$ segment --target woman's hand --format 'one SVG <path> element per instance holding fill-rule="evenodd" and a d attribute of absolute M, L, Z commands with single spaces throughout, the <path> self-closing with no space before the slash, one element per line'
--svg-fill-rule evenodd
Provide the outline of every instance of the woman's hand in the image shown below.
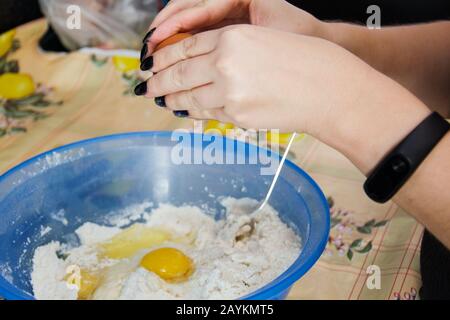
<path fill-rule="evenodd" d="M 320 39 L 249 25 L 237 25 L 201 33 L 155 52 L 152 71 L 157 73 L 146 82 L 145 94 L 148 98 L 165 97 L 165 104 L 169 110 L 188 110 L 190 117 L 198 119 L 215 119 L 236 124 L 244 128 L 265 129 L 279 129 L 283 132 L 306 132 L 344 153 L 366 174 L 386 152 L 397 143 L 429 113 L 428 109 L 406 90 L 396 83 L 372 68 L 357 57 L 333 43 Z"/>
<path fill-rule="evenodd" d="M 200 33 L 154 53 L 153 58 L 154 64 L 151 70 L 156 74 L 148 80 L 146 96 L 150 98 L 165 96 L 166 107 L 172 110 L 188 110 L 191 117 L 199 119 L 215 119 L 226 122 L 231 122 L 245 128 L 276 128 L 285 131 L 306 131 L 316 135 L 322 131 L 322 126 L 329 126 L 329 122 L 335 122 L 343 110 L 353 105 L 360 94 L 360 84 L 365 82 L 372 69 L 346 51 L 328 42 L 322 40 L 250 25 L 238 25 Z M 349 83 L 355 83 L 354 90 L 346 90 Z"/>
<path fill-rule="evenodd" d="M 309 133 L 344 154 L 365 174 L 369 173 L 380 160 L 424 119 L 430 114 L 430 110 L 412 94 L 397 83 L 374 69 L 346 50 L 326 40 L 293 34 L 255 26 L 246 25 L 229 27 L 197 34 L 174 45 L 163 48 L 155 53 L 153 71 L 158 72 L 143 85 L 147 98 L 164 97 L 158 99 L 159 105 L 165 105 L 172 110 L 187 110 L 192 117 L 202 119 L 217 119 L 223 122 L 232 122 L 244 128 L 274 128 L 286 132 L 296 131 Z M 445 170 L 450 158 L 450 132 L 429 156 L 395 197 L 395 201 L 433 232 L 444 243 L 450 248 L 450 199 L 443 190 L 449 183 L 450 172 Z"/>
<path fill-rule="evenodd" d="M 156 17 L 150 27 L 150 29 L 156 28 L 148 42 L 148 52 L 152 52 L 158 43 L 167 38 L 179 32 L 195 32 L 222 27 L 233 24 L 250 24 L 268 27 L 281 30 L 308 35 L 317 35 L 322 23 L 311 15 L 304 11 L 299 9 L 283 0 L 172 0 Z"/>

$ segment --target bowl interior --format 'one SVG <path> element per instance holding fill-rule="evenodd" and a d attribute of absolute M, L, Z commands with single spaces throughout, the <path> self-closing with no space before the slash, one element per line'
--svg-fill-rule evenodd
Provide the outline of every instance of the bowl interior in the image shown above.
<path fill-rule="evenodd" d="M 92 139 L 59 148 L 29 160 L 8 172 L 0 178 L 0 296 L 11 299 L 32 299 L 30 277 L 34 249 L 53 240 L 75 242 L 79 241 L 73 233 L 79 226 L 88 221 L 107 225 L 105 217 L 132 205 L 148 202 L 155 207 L 162 203 L 198 205 L 217 219 L 225 212 L 218 200 L 222 196 L 259 198 L 263 198 L 272 179 L 272 175 L 261 175 L 262 164 L 206 164 L 176 165 L 173 160 L 174 146 L 183 144 L 190 153 L 192 161 L 212 143 L 228 147 L 220 149 L 219 156 L 236 155 L 248 160 L 248 155 L 257 150 L 255 146 L 219 137 L 188 134 L 174 142 L 169 132 L 151 132 L 118 135 Z M 311 267 L 323 251 L 329 228 L 328 206 L 322 193 L 312 179 L 290 161 L 286 163 L 269 203 L 280 213 L 281 219 L 292 227 L 302 239 L 303 249 L 296 262 L 276 280 L 246 298 L 272 298 L 285 290 Z M 279 155 L 263 150 L 270 159 L 279 159 Z"/>

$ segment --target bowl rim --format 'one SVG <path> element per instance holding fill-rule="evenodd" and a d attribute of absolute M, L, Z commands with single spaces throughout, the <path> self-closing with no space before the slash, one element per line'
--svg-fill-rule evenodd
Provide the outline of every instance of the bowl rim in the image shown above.
<path fill-rule="evenodd" d="M 319 241 L 316 247 L 313 248 L 312 253 L 303 264 L 296 266 L 299 260 L 302 256 L 303 250 L 291 265 L 275 279 L 258 289 L 238 299 L 247 300 L 255 300 L 270 299 L 286 291 L 311 268 L 320 257 L 324 250 L 329 237 L 330 221 L 329 208 L 327 199 L 318 185 L 304 170 L 288 159 L 284 163 L 298 174 L 304 177 L 314 190 L 318 194 L 325 212 L 325 221 L 324 232 Z M 56 152 L 59 152 L 86 145 L 104 141 L 117 140 L 132 137 L 153 137 L 157 136 L 166 137 L 172 134 L 174 131 L 137 131 L 133 132 L 119 133 L 95 137 L 77 141 L 60 146 L 38 154 L 16 165 L 8 170 L 0 176 L 0 184 L 8 177 L 25 167 Z M 0 296 L 10 300 L 35 299 L 33 296 L 27 293 L 10 283 L 0 274 Z M 225 136 L 219 136 L 225 140 L 232 140 L 250 147 L 254 147 L 271 155 L 281 158 L 280 154 L 269 149 L 260 147 L 254 144 L 235 139 L 231 139 Z M 202 136 L 217 137 L 217 135 L 185 131 L 192 137 L 202 135 Z M 289 271 L 290 275 L 286 277 L 283 276 Z M 304 243 L 303 248 L 305 247 L 306 243 Z"/>

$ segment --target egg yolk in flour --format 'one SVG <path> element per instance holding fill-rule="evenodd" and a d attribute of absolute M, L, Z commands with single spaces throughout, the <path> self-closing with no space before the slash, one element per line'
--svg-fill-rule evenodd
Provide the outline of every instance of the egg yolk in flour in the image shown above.
<path fill-rule="evenodd" d="M 148 250 L 154 247 L 159 246 L 168 241 L 175 243 L 182 243 L 188 245 L 192 244 L 195 238 L 195 234 L 188 234 L 181 237 L 175 237 L 167 231 L 159 228 L 150 227 L 140 224 L 135 224 L 125 229 L 107 241 L 99 244 L 98 247 L 100 259 L 118 259 L 116 260 L 131 258 L 143 250 Z M 181 251 L 177 249 L 168 247 L 162 247 L 149 252 L 144 256 L 140 262 L 140 266 L 149 271 L 154 273 L 167 282 L 181 282 L 187 280 L 194 270 L 193 261 Z M 68 273 L 65 280 L 68 284 L 78 287 L 78 299 L 83 300 L 91 299 L 96 289 L 102 284 L 102 276 L 107 269 L 94 271 L 82 269 L 75 265 Z"/>
<path fill-rule="evenodd" d="M 160 248 L 150 252 L 143 257 L 140 264 L 142 267 L 156 274 L 163 279 L 169 282 L 179 282 L 187 280 L 192 273 L 194 269 L 192 260 L 181 251 L 176 248 Z"/>

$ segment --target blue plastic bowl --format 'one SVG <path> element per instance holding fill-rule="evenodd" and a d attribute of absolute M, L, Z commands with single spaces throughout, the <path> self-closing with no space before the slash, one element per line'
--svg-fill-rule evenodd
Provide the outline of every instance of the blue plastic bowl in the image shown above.
<path fill-rule="evenodd" d="M 262 199 L 273 176 L 260 176 L 261 164 L 241 164 L 209 165 L 205 164 L 177 165 L 171 161 L 171 152 L 178 141 L 172 141 L 171 132 L 146 132 L 114 135 L 87 140 L 61 147 L 35 157 L 17 166 L 0 177 L 0 295 L 7 299 L 33 299 L 30 278 L 34 249 L 53 240 L 65 241 L 74 240 L 74 231 L 85 222 L 104 223 L 106 215 L 112 211 L 122 209 L 131 205 L 151 201 L 157 206 L 161 203 L 204 205 L 210 213 L 224 211 L 216 198 L 209 195 L 255 198 Z M 281 219 L 292 227 L 302 239 L 303 249 L 292 266 L 275 280 L 243 298 L 248 299 L 281 299 L 285 297 L 293 284 L 310 269 L 323 252 L 329 232 L 329 209 L 325 197 L 315 182 L 303 171 L 291 162 L 287 161 L 269 203 L 280 213 Z M 201 152 L 213 141 L 228 145 L 223 155 L 235 153 L 248 159 L 249 151 L 267 151 L 270 158 L 279 160 L 279 155 L 255 146 L 217 136 L 208 136 L 187 133 L 185 137 L 190 138 L 182 143 L 194 152 Z M 64 209 L 68 223 L 64 224 L 60 219 L 55 219 L 55 214 Z M 49 233 L 42 232 L 47 225 L 52 228 Z"/>

